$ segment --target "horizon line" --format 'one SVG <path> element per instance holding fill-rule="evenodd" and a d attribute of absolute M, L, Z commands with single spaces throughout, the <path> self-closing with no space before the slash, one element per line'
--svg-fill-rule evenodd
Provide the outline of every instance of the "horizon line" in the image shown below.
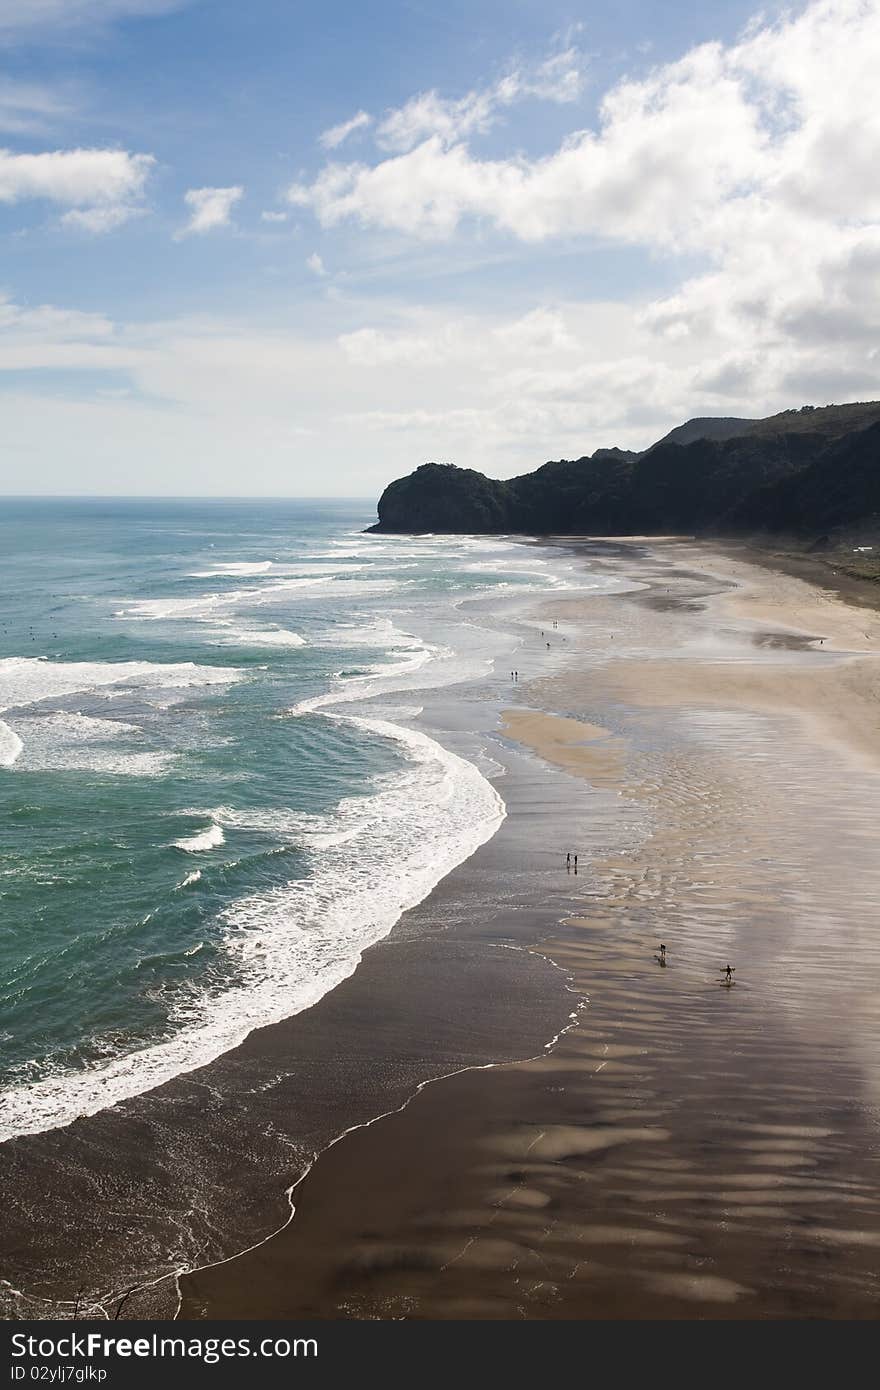
<path fill-rule="evenodd" d="M 102 501 L 288 501 L 327 502 L 347 502 L 375 504 L 372 497 L 340 495 L 336 496 L 300 494 L 165 494 L 63 493 L 34 494 L 30 493 L 0 493 L 0 501 L 17 500 L 40 501 L 64 500 Z"/>

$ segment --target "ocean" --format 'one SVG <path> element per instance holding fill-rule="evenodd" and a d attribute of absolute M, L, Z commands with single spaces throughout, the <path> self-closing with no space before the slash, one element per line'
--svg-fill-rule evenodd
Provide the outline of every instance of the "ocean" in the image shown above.
<path fill-rule="evenodd" d="M 418 729 L 419 691 L 509 680 L 517 640 L 472 600 L 522 597 L 594 584 L 569 554 L 505 538 L 365 536 L 375 513 L 368 502 L 5 499 L 0 523 L 0 1138 L 44 1131 L 143 1092 L 230 1050 L 254 1028 L 306 1009 L 352 973 L 363 951 L 496 831 L 506 813 L 489 757 L 463 757 Z"/>

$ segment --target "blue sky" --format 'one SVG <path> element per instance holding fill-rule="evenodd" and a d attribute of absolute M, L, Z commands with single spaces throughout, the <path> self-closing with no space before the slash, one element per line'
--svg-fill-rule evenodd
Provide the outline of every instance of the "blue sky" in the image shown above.
<path fill-rule="evenodd" d="M 368 496 L 427 458 L 443 458 L 502 476 L 612 443 L 639 448 L 689 414 L 761 414 L 795 404 L 880 396 L 880 215 L 875 168 L 880 27 L 876 2 L 819 0 L 783 11 L 734 2 L 561 4 L 558 0 L 379 0 L 318 5 L 268 0 L 0 0 L 0 237 L 4 251 L 0 286 L 0 490 L 9 491 Z"/>

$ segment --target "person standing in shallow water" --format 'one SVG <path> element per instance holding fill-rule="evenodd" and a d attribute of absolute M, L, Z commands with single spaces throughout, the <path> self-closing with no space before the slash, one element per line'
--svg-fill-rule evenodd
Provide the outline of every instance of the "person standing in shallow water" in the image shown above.
<path fill-rule="evenodd" d="M 569 851 L 566 856 L 566 867 L 570 869 L 571 865 L 571 855 Z"/>

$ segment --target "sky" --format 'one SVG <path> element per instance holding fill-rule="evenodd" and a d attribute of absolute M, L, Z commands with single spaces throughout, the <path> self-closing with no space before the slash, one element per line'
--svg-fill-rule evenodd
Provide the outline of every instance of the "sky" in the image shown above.
<path fill-rule="evenodd" d="M 743 0 L 443 0 L 0 0 L 0 493 L 375 497 L 390 480 L 432 459 L 507 477 L 608 445 L 641 449 L 691 415 L 766 415 L 792 406 L 880 398 L 880 0 L 824 0 L 758 9 Z"/>

